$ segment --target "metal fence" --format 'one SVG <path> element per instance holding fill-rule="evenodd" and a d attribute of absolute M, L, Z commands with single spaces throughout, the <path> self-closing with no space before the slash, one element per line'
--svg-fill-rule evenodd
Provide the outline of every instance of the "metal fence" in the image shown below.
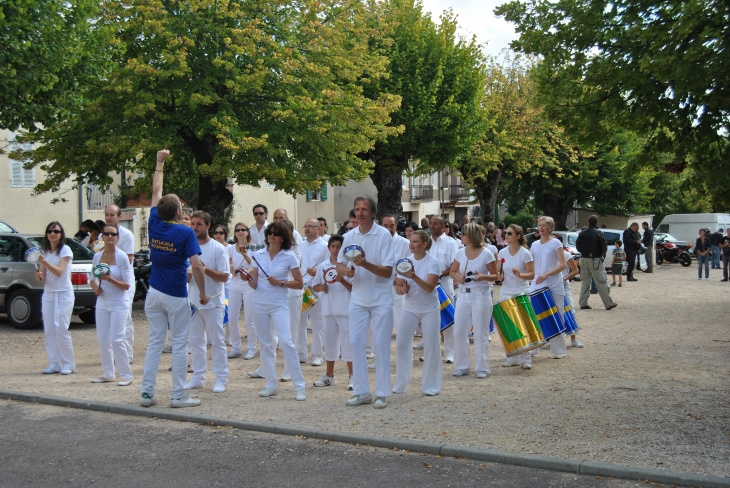
<path fill-rule="evenodd" d="M 411 197 L 410 197 L 412 201 L 429 201 L 433 200 L 433 187 L 430 185 L 412 185 L 411 188 Z"/>
<path fill-rule="evenodd" d="M 110 191 L 102 193 L 97 185 L 87 185 L 86 188 L 87 210 L 103 210 L 106 206 L 114 204 L 114 194 Z"/>

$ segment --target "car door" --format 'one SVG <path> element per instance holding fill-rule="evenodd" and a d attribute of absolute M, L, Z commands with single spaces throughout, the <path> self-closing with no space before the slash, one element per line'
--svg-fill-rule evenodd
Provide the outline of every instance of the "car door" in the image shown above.
<path fill-rule="evenodd" d="M 0 299 L 3 307 L 5 303 L 5 291 L 13 281 L 13 274 L 17 258 L 18 248 L 17 238 L 5 235 L 0 235 Z"/>

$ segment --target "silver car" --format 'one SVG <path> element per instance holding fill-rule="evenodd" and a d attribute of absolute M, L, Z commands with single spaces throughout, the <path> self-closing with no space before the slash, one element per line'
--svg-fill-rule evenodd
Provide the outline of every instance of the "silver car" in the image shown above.
<path fill-rule="evenodd" d="M 43 284 L 35 279 L 36 265 L 25 262 L 25 252 L 32 247 L 43 248 L 43 235 L 11 233 L 0 233 L 0 313 L 6 313 L 11 324 L 18 329 L 32 329 L 40 326 L 42 318 L 41 311 L 41 298 L 43 291 Z M 96 296 L 89 283 L 91 277 L 93 252 L 68 237 L 65 242 L 72 250 L 71 276 L 75 296 L 74 311 L 84 323 L 95 324 L 95 312 Z"/>

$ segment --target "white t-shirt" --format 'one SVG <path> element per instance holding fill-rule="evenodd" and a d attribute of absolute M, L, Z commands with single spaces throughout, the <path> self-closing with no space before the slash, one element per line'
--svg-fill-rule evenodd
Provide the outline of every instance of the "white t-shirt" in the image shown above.
<path fill-rule="evenodd" d="M 258 278 L 257 287 L 255 291 L 257 296 L 269 303 L 275 300 L 285 306 L 288 302 L 288 288 L 284 287 L 271 285 L 268 280 L 267 275 L 283 281 L 289 281 L 290 273 L 292 269 L 299 268 L 299 260 L 291 250 L 282 250 L 277 253 L 272 260 L 267 249 L 261 249 L 253 254 L 254 259 L 252 264 L 254 268 L 258 269 Z"/>
<path fill-rule="evenodd" d="M 250 265 L 242 254 L 238 252 L 235 245 L 230 245 L 226 250 L 229 261 L 232 262 L 233 269 L 237 270 L 242 267 L 248 269 L 253 266 L 253 259 Z M 248 281 L 241 278 L 240 274 L 236 273 L 230 280 L 230 287 L 237 292 L 242 293 L 253 293 L 254 290 L 249 286 Z"/>
<path fill-rule="evenodd" d="M 346 289 L 341 282 L 336 282 L 331 284 L 327 283 L 328 289 L 328 293 L 320 292 L 319 299 L 322 306 L 322 316 L 349 316 L 349 308 L 351 292 Z M 315 275 L 312 279 L 311 286 L 326 284 L 325 275 L 330 268 L 336 270 L 336 264 L 332 264 L 329 258 L 317 265 L 317 271 Z M 351 283 L 352 278 L 344 278 Z"/>
<path fill-rule="evenodd" d="M 459 273 L 469 279 L 471 275 L 467 273 L 476 271 L 482 274 L 490 274 L 488 264 L 495 261 L 495 257 L 489 249 L 483 247 L 476 259 L 469 260 L 466 255 L 466 246 L 458 251 L 455 260 L 459 262 Z M 491 286 L 491 282 L 485 280 L 480 281 L 472 281 L 459 285 L 460 291 L 468 288 L 487 287 Z"/>
<path fill-rule="evenodd" d="M 120 225 L 118 227 L 118 231 L 119 235 L 116 247 L 124 252 L 128 256 L 134 254 L 135 240 L 134 235 L 131 231 Z"/>
<path fill-rule="evenodd" d="M 115 279 L 129 284 L 132 289 L 134 286 L 134 276 L 132 267 L 125 252 L 119 248 L 115 248 L 115 255 L 116 265 L 110 266 L 110 276 Z M 97 300 L 114 306 L 121 305 L 126 305 L 128 302 L 128 290 L 124 290 L 107 281 L 101 281 L 102 294 L 98 296 Z M 93 266 L 99 264 L 105 251 L 101 251 L 94 254 L 92 261 Z M 96 279 L 92 274 L 92 280 L 99 284 L 100 280 Z"/>
<path fill-rule="evenodd" d="M 299 246 L 302 254 L 301 265 L 301 270 L 304 283 L 311 286 L 314 277 L 307 273 L 307 268 L 317 268 L 317 266 L 329 257 L 329 253 L 326 242 L 321 238 L 318 237 L 311 242 L 305 239 Z"/>
<path fill-rule="evenodd" d="M 212 299 L 205 305 L 201 305 L 197 299 L 200 293 L 196 282 L 194 278 L 190 280 L 189 294 L 190 300 L 197 309 L 208 309 L 225 306 L 224 286 L 224 282 L 217 281 L 206 275 L 205 278 L 205 284 L 206 294 L 211 297 L 220 295 Z M 226 250 L 223 245 L 211 238 L 206 244 L 199 244 L 201 250 L 200 259 L 206 267 L 221 272 L 230 273 Z"/>
<path fill-rule="evenodd" d="M 249 233 L 251 237 L 251 244 L 260 245 L 266 243 L 264 233 L 265 229 L 268 227 L 269 223 L 265 220 L 260 231 L 259 231 L 255 223 L 249 227 Z"/>
<path fill-rule="evenodd" d="M 410 287 L 409 291 L 405 296 L 404 309 L 413 312 L 427 312 L 438 311 L 440 307 L 440 302 L 438 296 L 438 292 L 435 287 L 432 292 L 428 293 L 412 280 L 399 275 L 399 279 L 405 280 Z M 440 275 L 439 262 L 432 256 L 426 254 L 422 259 L 417 260 L 412 253 L 408 258 L 414 265 L 414 271 L 416 275 L 424 281 L 428 281 L 429 275 Z"/>
<path fill-rule="evenodd" d="M 513 274 L 513 269 L 517 269 L 521 273 L 526 273 L 525 263 L 533 262 L 533 256 L 527 248 L 520 246 L 518 252 L 513 256 L 509 250 L 509 245 L 498 252 L 500 261 L 505 260 L 501 263 L 504 276 L 500 293 L 500 300 L 517 295 L 528 294 L 530 290 L 529 280 L 519 278 Z"/>
<path fill-rule="evenodd" d="M 454 261 L 459 248 L 456 240 L 453 239 L 445 234 L 443 234 L 437 239 L 432 238 L 432 245 L 429 251 L 429 255 L 433 256 L 439 263 L 440 273 L 450 268 Z M 449 275 L 440 278 L 440 282 L 448 296 L 453 296 L 453 281 Z"/>
<path fill-rule="evenodd" d="M 407 257 L 411 254 L 410 249 L 410 241 L 396 233 L 391 237 L 393 238 L 394 264 L 392 277 L 395 278 L 398 276 L 395 269 L 395 264 L 397 264 L 398 260 Z M 393 280 L 393 294 L 395 300 L 403 300 L 405 297 L 396 293 L 395 288 L 395 280 Z"/>
<path fill-rule="evenodd" d="M 71 282 L 71 265 L 73 258 L 73 254 L 69 246 L 64 244 L 58 254 L 48 251 L 44 251 L 44 257 L 49 264 L 58 267 L 63 258 L 71 258 L 64 272 L 58 277 L 47 269 L 46 270 L 44 278 L 45 281 L 44 290 L 50 292 L 73 291 L 73 286 Z"/>
<path fill-rule="evenodd" d="M 563 281 L 564 289 L 566 293 L 571 292 L 570 281 L 565 280 L 565 278 L 571 271 L 569 265 L 568 267 L 569 260 L 574 259 L 572 254 L 568 251 L 564 251 L 566 264 L 566 269 L 561 273 L 561 277 Z"/>
<path fill-rule="evenodd" d="M 343 244 L 338 257 L 338 263 L 344 264 L 355 269 L 351 302 L 360 306 L 369 308 L 392 304 L 393 300 L 392 277 L 382 278 L 361 267 L 356 266 L 345 258 L 344 251 L 349 245 L 357 245 L 363 248 L 366 260 L 374 265 L 394 267 L 393 239 L 389 231 L 381 226 L 373 223 L 372 227 L 366 234 L 362 234 L 359 226 L 345 234 Z"/>
<path fill-rule="evenodd" d="M 538 240 L 533 243 L 530 250 L 534 260 L 535 274 L 535 279 L 532 280 L 530 287 L 530 292 L 536 291 L 545 287 L 549 288 L 553 295 L 564 295 L 565 292 L 561 273 L 549 277 L 543 282 L 539 284 L 536 283 L 538 277 L 542 274 L 555 268 L 558 263 L 558 258 L 556 252 L 563 249 L 562 242 L 552 237 L 547 243 L 543 244 Z"/>

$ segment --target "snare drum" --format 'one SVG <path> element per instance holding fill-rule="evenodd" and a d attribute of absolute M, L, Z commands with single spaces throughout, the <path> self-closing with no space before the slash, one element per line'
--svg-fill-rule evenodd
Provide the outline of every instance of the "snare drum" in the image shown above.
<path fill-rule="evenodd" d="M 545 339 L 548 340 L 563 333 L 566 328 L 560 316 L 559 312 L 549 288 L 545 287 L 530 294 L 530 299 L 539 325 Z"/>
<path fill-rule="evenodd" d="M 448 296 L 440 284 L 437 285 L 437 289 L 440 305 L 440 314 L 441 320 L 440 331 L 442 332 L 450 327 L 454 324 L 455 308 Z"/>
<path fill-rule="evenodd" d="M 305 284 L 303 291 L 303 300 L 301 309 L 302 313 L 306 311 L 318 302 L 318 300 L 315 294 L 309 286 Z"/>
<path fill-rule="evenodd" d="M 324 278 L 325 282 L 329 285 L 334 284 L 337 280 L 337 271 L 335 267 L 331 267 L 324 270 Z"/>
<path fill-rule="evenodd" d="M 403 275 L 408 272 L 412 271 L 414 268 L 413 262 L 407 258 L 402 258 L 397 261 L 396 265 L 396 269 L 397 273 Z"/>
<path fill-rule="evenodd" d="M 564 303 L 564 312 L 565 334 L 571 335 L 576 333 L 580 328 L 577 322 L 574 310 L 570 305 L 566 297 Z"/>
<path fill-rule="evenodd" d="M 526 295 L 521 295 L 503 300 L 493 307 L 493 315 L 505 348 L 506 356 L 511 357 L 535 349 L 545 344 L 545 340 L 539 330 L 536 318 Z M 533 341 L 533 335 L 537 339 Z"/>
<path fill-rule="evenodd" d="M 363 255 L 364 251 L 361 246 L 355 245 L 350 245 L 345 248 L 343 252 L 344 257 L 349 261 L 353 261 L 358 256 Z"/>

